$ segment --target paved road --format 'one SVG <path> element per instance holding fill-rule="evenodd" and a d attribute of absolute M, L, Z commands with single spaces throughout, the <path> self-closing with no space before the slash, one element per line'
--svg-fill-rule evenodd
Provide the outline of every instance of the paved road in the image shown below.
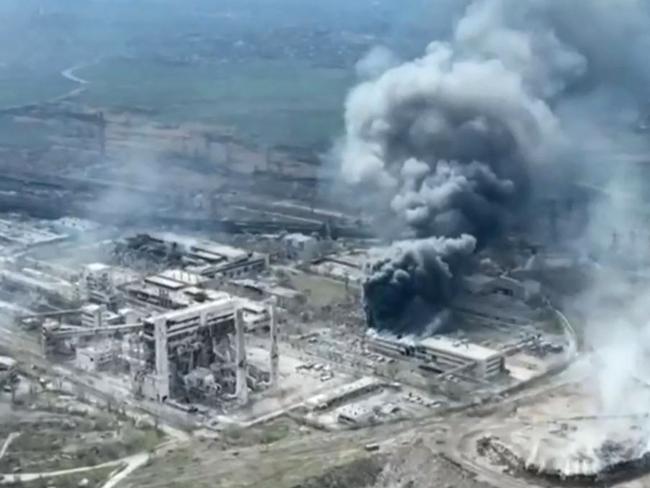
<path fill-rule="evenodd" d="M 41 479 L 50 478 L 92 471 L 98 469 L 106 467 L 117 466 L 124 464 L 129 465 L 137 456 L 141 456 L 141 454 L 136 455 L 96 465 L 79 467 L 70 469 L 31 473 L 7 474 L 0 474 L 0 484 L 8 484 L 33 481 Z"/>
<path fill-rule="evenodd" d="M 1 449 L 0 450 L 0 459 L 2 459 L 6 453 L 10 444 L 21 434 L 18 432 L 14 432 L 9 434 L 9 435 L 3 444 Z"/>

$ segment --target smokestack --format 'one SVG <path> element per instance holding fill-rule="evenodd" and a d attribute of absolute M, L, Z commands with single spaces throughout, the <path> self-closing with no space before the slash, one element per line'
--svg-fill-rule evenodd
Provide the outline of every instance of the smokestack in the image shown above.
<path fill-rule="evenodd" d="M 270 338 L 271 342 L 270 347 L 270 379 L 271 387 L 275 389 L 278 387 L 279 365 L 278 337 L 278 333 L 276 311 L 276 305 L 275 300 L 271 300 L 268 310 L 270 323 Z"/>
<path fill-rule="evenodd" d="M 245 324 L 243 318 L 243 310 L 237 307 L 235 321 L 236 347 L 236 395 L 240 403 L 244 405 L 248 403 L 248 394 L 247 377 L 248 371 L 246 350 L 245 343 Z"/>

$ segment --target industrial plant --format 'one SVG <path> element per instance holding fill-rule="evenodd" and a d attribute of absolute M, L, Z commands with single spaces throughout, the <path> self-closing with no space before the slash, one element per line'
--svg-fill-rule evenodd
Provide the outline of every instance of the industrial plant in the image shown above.
<path fill-rule="evenodd" d="M 0 439 L 0 486 L 31 488 L 405 488 L 650 487 L 650 252 L 648 170 L 650 8 L 642 2 L 615 0 L 439 0 L 435 1 L 195 0 L 141 0 L 137 2 L 8 0 L 0 5 L 6 49 L 0 48 Z"/>

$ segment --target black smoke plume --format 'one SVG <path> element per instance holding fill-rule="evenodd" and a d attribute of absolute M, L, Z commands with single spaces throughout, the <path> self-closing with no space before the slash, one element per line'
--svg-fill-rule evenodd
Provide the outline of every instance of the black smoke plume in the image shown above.
<path fill-rule="evenodd" d="M 369 325 L 399 333 L 429 331 L 420 316 L 425 309 L 431 323 L 440 323 L 458 286 L 458 277 L 476 245 L 480 246 L 501 235 L 513 221 L 521 220 L 527 197 L 535 190 L 539 175 L 563 174 L 556 168 L 587 147 L 588 137 L 602 132 L 591 120 L 593 100 L 602 98 L 598 80 L 609 81 L 602 76 L 616 55 L 626 82 L 636 79 L 632 74 L 637 48 L 629 49 L 622 42 L 627 24 L 630 35 L 646 46 L 650 37 L 640 26 L 648 26 L 648 9 L 639 2 L 592 0 L 569 2 L 561 0 L 477 0 L 469 2 L 450 40 L 430 43 L 422 57 L 375 73 L 352 90 L 345 105 L 346 134 L 341 147 L 342 174 L 345 180 L 377 195 L 373 206 L 390 210 L 415 239 L 409 246 L 399 242 L 390 259 L 376 264 L 364 287 Z M 604 40 L 590 30 L 590 19 L 603 26 Z M 604 56 L 600 47 L 616 50 Z M 608 14 L 615 20 L 604 22 Z"/>
<path fill-rule="evenodd" d="M 388 330 L 393 333 L 406 334 L 415 330 L 432 332 L 444 325 L 446 308 L 453 295 L 455 277 L 463 263 L 474 250 L 477 241 L 472 237 L 465 234 L 457 238 L 440 238 L 432 237 L 420 240 L 407 241 L 395 244 L 396 254 L 374 264 L 372 271 L 372 278 L 365 283 L 364 291 L 369 325 L 378 330 Z"/>

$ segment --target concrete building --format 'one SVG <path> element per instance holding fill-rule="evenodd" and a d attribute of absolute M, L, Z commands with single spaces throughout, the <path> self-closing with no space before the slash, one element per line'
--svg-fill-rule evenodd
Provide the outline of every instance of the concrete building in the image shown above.
<path fill-rule="evenodd" d="M 112 268 L 106 264 L 100 263 L 92 263 L 85 266 L 83 270 L 80 286 L 84 298 L 95 303 L 104 304 L 111 306 L 116 302 L 116 290 L 112 275 Z"/>
<path fill-rule="evenodd" d="M 290 308 L 302 305 L 306 299 L 303 294 L 293 289 L 266 282 L 266 281 L 244 278 L 242 279 L 230 280 L 228 283 L 236 293 L 240 293 L 248 297 L 259 300 L 265 300 L 272 299 L 280 308 Z"/>
<path fill-rule="evenodd" d="M 81 325 L 86 328 L 97 328 L 114 325 L 123 324 L 130 324 L 135 322 L 135 312 L 128 308 L 119 309 L 118 314 L 107 309 L 105 305 L 91 304 L 87 304 L 81 308 Z"/>
<path fill-rule="evenodd" d="M 162 287 L 149 284 L 142 282 L 137 283 L 131 283 L 124 285 L 121 289 L 124 293 L 128 302 L 137 305 L 156 308 L 160 310 L 176 310 L 190 306 L 194 301 L 189 297 L 181 292 L 172 292 Z"/>
<path fill-rule="evenodd" d="M 269 257 L 264 254 L 252 252 L 216 242 L 199 240 L 191 237 L 165 233 L 160 234 L 144 234 L 131 238 L 127 247 L 156 259 L 165 259 L 172 255 L 185 271 L 200 275 L 209 278 L 224 278 L 241 277 L 265 271 L 269 265 Z M 175 276 L 164 276 L 173 280 L 177 280 L 179 274 Z"/>
<path fill-rule="evenodd" d="M 144 281 L 147 284 L 171 291 L 177 291 L 190 286 L 200 286 L 209 280 L 201 275 L 184 270 L 170 269 L 157 274 L 146 277 Z"/>
<path fill-rule="evenodd" d="M 293 233 L 283 237 L 282 241 L 284 246 L 285 254 L 288 259 L 305 262 L 308 262 L 318 257 L 321 250 L 320 242 L 318 238 L 298 233 Z"/>
<path fill-rule="evenodd" d="M 252 273 L 261 273 L 268 269 L 269 263 L 268 256 L 263 254 L 250 252 L 230 246 L 212 242 L 205 242 L 201 243 L 192 244 L 186 252 L 188 259 L 196 261 L 195 265 L 186 267 L 187 270 L 211 278 L 220 277 L 231 278 L 247 276 Z"/>
<path fill-rule="evenodd" d="M 368 251 L 363 250 L 359 250 L 325 256 L 314 260 L 310 267 L 311 272 L 356 286 L 360 286 L 365 279 L 368 263 L 370 259 Z"/>
<path fill-rule="evenodd" d="M 445 336 L 435 336 L 421 340 L 415 349 L 415 356 L 429 365 L 435 365 L 435 369 L 444 372 L 457 368 L 466 366 L 470 363 L 475 363 L 474 367 L 467 370 L 479 378 L 486 379 L 496 376 L 504 370 L 504 358 L 498 351 L 476 344 L 455 340 Z"/>
<path fill-rule="evenodd" d="M 235 300 L 237 301 L 238 307 L 242 309 L 242 318 L 247 332 L 268 328 L 270 325 L 270 320 L 269 307 L 263 303 L 244 298 L 236 297 Z"/>
<path fill-rule="evenodd" d="M 504 370 L 504 358 L 498 351 L 479 345 L 441 335 L 431 337 L 417 341 L 408 341 L 373 334 L 369 336 L 368 345 L 370 349 L 381 354 L 420 363 L 422 367 L 438 373 L 442 373 L 466 367 L 464 373 L 476 376 L 481 379 L 487 379 L 497 375 Z"/>
<path fill-rule="evenodd" d="M 83 348 L 78 348 L 76 351 L 75 366 L 82 370 L 92 372 L 104 370 L 114 364 L 118 356 L 114 347 L 109 344 L 104 344 L 102 345 L 94 345 Z"/>
<path fill-rule="evenodd" d="M 197 367 L 208 367 L 218 358 L 227 363 L 230 358 L 225 357 L 219 358 L 217 350 L 220 342 L 230 343 L 235 331 L 237 306 L 235 301 L 226 296 L 221 299 L 162 314 L 146 319 L 144 323 L 143 335 L 147 352 L 147 363 L 150 370 L 143 388 L 143 393 L 150 398 L 162 401 L 169 399 L 174 392 L 174 386 L 181 378 Z M 226 346 L 226 357 L 230 351 Z"/>
<path fill-rule="evenodd" d="M 342 385 L 315 396 L 309 399 L 305 402 L 305 406 L 310 410 L 315 411 L 322 411 L 338 407 L 350 401 L 376 391 L 382 388 L 384 384 L 379 380 L 375 378 L 365 376 L 355 381 Z"/>

